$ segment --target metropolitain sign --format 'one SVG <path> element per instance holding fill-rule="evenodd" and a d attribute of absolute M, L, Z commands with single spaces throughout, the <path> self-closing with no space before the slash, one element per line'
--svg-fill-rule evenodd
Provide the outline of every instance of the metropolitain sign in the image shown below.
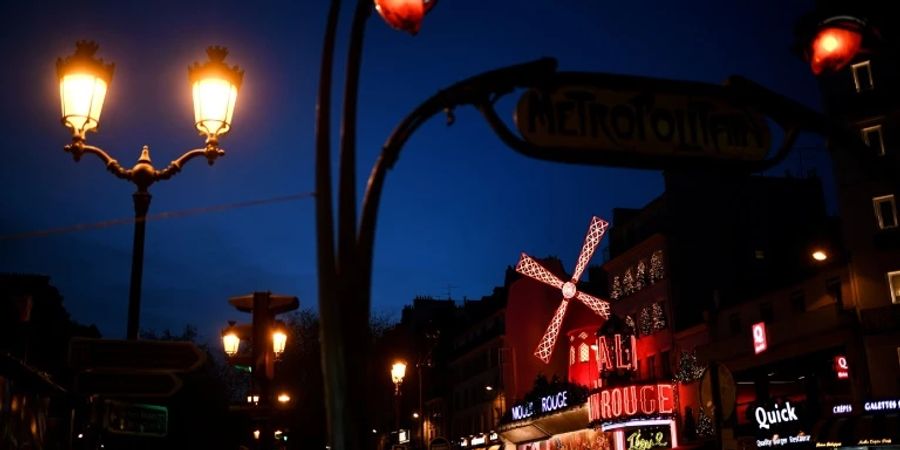
<path fill-rule="evenodd" d="M 528 90 L 522 95 L 516 109 L 515 124 L 523 139 L 534 146 L 547 149 L 568 149 L 608 157 L 613 165 L 656 167 L 661 160 L 689 159 L 759 161 L 766 157 L 771 143 L 769 128 L 763 116 L 757 112 L 734 103 L 722 86 L 701 83 L 607 74 L 560 73 L 550 87 Z"/>
<path fill-rule="evenodd" d="M 589 421 L 603 421 L 625 419 L 637 416 L 650 416 L 673 413 L 675 409 L 675 388 L 673 384 L 659 383 L 661 384 L 621 386 L 607 388 L 594 393 L 589 396 Z"/>

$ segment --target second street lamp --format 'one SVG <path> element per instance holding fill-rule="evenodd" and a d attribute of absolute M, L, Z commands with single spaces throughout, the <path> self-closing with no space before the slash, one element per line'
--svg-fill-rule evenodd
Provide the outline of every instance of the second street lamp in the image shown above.
<path fill-rule="evenodd" d="M 94 56 L 98 48 L 96 42 L 78 41 L 74 55 L 56 60 L 60 91 L 62 124 L 72 132 L 72 142 L 64 147 L 78 162 L 85 153 L 96 155 L 115 176 L 132 182 L 137 188 L 134 194 L 135 221 L 127 325 L 127 339 L 138 338 L 145 227 L 151 196 L 147 189 L 155 182 L 168 179 L 179 173 L 187 161 L 203 155 L 210 165 L 226 152 L 218 145 L 219 138 L 230 130 L 237 95 L 244 72 L 236 66 L 230 67 L 223 62 L 228 52 L 224 47 L 211 47 L 206 50 L 210 61 L 189 66 L 189 78 L 193 92 L 196 129 L 206 138 L 204 147 L 187 151 L 162 170 L 156 169 L 150 160 L 149 147 L 145 145 L 136 164 L 129 170 L 99 147 L 86 145 L 87 132 L 99 130 L 101 111 L 115 67 Z"/>

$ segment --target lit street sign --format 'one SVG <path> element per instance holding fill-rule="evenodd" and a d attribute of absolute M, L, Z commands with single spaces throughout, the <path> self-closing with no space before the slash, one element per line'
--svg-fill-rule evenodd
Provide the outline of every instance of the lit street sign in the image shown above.
<path fill-rule="evenodd" d="M 205 360 L 205 354 L 191 342 L 137 340 L 120 340 L 73 338 L 70 344 L 69 360 L 73 368 L 80 369 L 155 370 L 190 371 L 199 368 Z"/>
<path fill-rule="evenodd" d="M 690 161 L 689 164 L 714 161 L 763 161 L 770 149 L 770 131 L 762 114 L 734 102 L 729 88 L 721 85 L 609 74 L 561 72 L 548 86 L 526 91 L 519 100 L 515 114 L 515 125 L 524 140 L 541 150 L 541 155 L 531 155 L 553 160 L 565 160 L 569 162 L 650 168 L 667 167 L 673 163 Z"/>

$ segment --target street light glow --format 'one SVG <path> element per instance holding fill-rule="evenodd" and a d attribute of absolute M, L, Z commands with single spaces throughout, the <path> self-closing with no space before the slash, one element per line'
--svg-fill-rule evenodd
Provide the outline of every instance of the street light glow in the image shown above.
<path fill-rule="evenodd" d="M 852 60 L 860 48 L 862 37 L 860 33 L 854 30 L 836 27 L 824 27 L 819 32 L 812 43 L 810 63 L 812 72 L 817 75 L 823 72 L 833 72 L 841 69 Z"/>
<path fill-rule="evenodd" d="M 237 334 L 237 333 L 230 329 L 226 330 L 222 337 L 224 351 L 228 357 L 234 357 L 238 352 L 240 343 L 240 339 Z"/>
<path fill-rule="evenodd" d="M 74 55 L 64 58 L 57 59 L 57 74 L 59 79 L 62 120 L 63 124 L 72 131 L 73 136 L 83 137 L 87 131 L 95 130 L 99 125 L 99 120 L 106 93 L 113 74 L 114 64 L 106 64 L 100 59 L 93 57 L 99 46 L 95 43 L 87 41 L 77 41 Z"/>
<path fill-rule="evenodd" d="M 192 86 L 196 129 L 211 140 L 216 140 L 218 136 L 225 134 L 230 130 L 238 91 L 242 82 L 243 72 L 236 66 L 230 67 L 225 64 L 224 60 L 228 53 L 227 48 L 214 46 L 207 49 L 209 60 L 202 64 L 196 63 L 189 68 L 189 78 Z"/>
<path fill-rule="evenodd" d="M 286 403 L 290 402 L 291 398 L 288 393 L 281 393 L 277 398 L 278 402 L 281 403 Z"/>
<path fill-rule="evenodd" d="M 272 340 L 274 353 L 278 358 L 284 351 L 286 346 L 287 334 L 281 329 L 277 329 L 272 332 Z"/>
<path fill-rule="evenodd" d="M 821 250 L 815 250 L 812 254 L 812 258 L 817 261 L 824 261 L 829 258 L 828 257 L 827 253 L 825 251 Z"/>

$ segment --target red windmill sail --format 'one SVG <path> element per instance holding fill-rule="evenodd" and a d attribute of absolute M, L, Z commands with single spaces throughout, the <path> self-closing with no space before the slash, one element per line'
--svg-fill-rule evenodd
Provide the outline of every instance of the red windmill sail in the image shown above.
<path fill-rule="evenodd" d="M 595 216 L 591 220 L 587 234 L 574 271 L 570 281 L 564 282 L 523 252 L 515 270 L 524 275 L 561 290 L 563 298 L 534 353 L 541 360 L 545 363 L 549 363 L 565 314 L 569 300 L 576 298 L 598 315 L 608 318 L 610 311 L 608 302 L 577 290 L 576 286 L 580 277 L 586 268 L 598 245 L 608 227 L 609 223 Z"/>

